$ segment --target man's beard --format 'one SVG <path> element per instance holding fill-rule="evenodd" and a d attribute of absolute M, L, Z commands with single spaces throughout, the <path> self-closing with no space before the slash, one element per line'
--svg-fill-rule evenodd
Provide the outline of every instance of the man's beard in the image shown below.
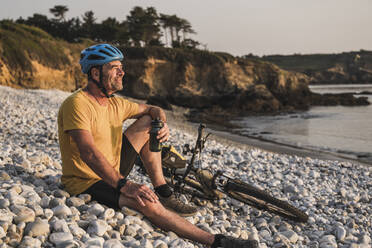
<path fill-rule="evenodd" d="M 120 81 L 117 81 L 116 78 L 113 78 L 109 79 L 109 78 L 104 76 L 103 79 L 103 81 L 109 81 L 110 89 L 111 91 L 115 92 L 119 91 L 123 89 L 122 79 L 121 77 Z"/>
<path fill-rule="evenodd" d="M 118 82 L 117 81 L 113 81 L 113 83 L 111 85 L 113 90 L 115 91 L 119 91 L 123 89 L 123 86 L 122 81 Z"/>

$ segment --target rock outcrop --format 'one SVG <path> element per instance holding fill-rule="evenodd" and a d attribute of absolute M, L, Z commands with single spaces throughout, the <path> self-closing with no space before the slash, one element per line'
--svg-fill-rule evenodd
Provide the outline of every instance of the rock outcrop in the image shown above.
<path fill-rule="evenodd" d="M 124 94 L 139 98 L 146 99 L 151 96 L 160 99 L 164 99 L 170 103 L 190 108 L 208 109 L 216 107 L 233 112 L 243 111 L 252 112 L 270 112 L 288 109 L 306 108 L 308 103 L 303 101 L 304 97 L 311 94 L 308 88 L 308 78 L 303 74 L 285 71 L 270 63 L 251 60 L 243 60 L 231 57 L 226 59 L 216 54 L 201 52 L 195 52 L 193 60 L 183 61 L 153 57 L 133 58 L 129 57 L 126 66 L 127 75 L 124 79 Z M 214 63 L 209 62 L 214 59 Z"/>

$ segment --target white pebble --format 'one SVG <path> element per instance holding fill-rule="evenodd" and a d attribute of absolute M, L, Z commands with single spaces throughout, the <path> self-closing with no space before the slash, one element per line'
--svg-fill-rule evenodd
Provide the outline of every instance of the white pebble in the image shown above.
<path fill-rule="evenodd" d="M 49 241 L 56 245 L 58 245 L 64 242 L 68 241 L 72 241 L 73 239 L 73 235 L 71 233 L 63 232 L 54 232 L 56 233 L 52 233 L 49 237 Z"/>
<path fill-rule="evenodd" d="M 27 225 L 25 229 L 25 234 L 32 237 L 43 236 L 44 236 L 48 235 L 50 231 L 50 227 L 47 221 L 45 220 L 38 219 L 35 221 L 27 224 Z"/>
<path fill-rule="evenodd" d="M 105 210 L 103 206 L 100 204 L 97 203 L 93 205 L 88 209 L 88 213 L 97 216 L 101 215 Z"/>
<path fill-rule="evenodd" d="M 6 235 L 5 231 L 4 231 L 3 227 L 0 227 L 0 239 L 4 238 Z"/>
<path fill-rule="evenodd" d="M 115 239 L 108 239 L 110 240 L 106 240 L 103 245 L 103 248 L 120 248 L 124 247 L 120 242 L 119 240 Z"/>
<path fill-rule="evenodd" d="M 108 230 L 108 225 L 105 221 L 101 220 L 95 220 L 90 223 L 88 228 L 87 231 L 90 235 L 96 235 L 100 237 Z"/>
<path fill-rule="evenodd" d="M 14 222 L 17 224 L 22 222 L 26 223 L 29 222 L 33 222 L 35 219 L 35 212 L 31 209 L 27 207 L 23 206 L 12 206 L 12 212 L 16 215 L 14 218 Z"/>
<path fill-rule="evenodd" d="M 70 208 L 65 205 L 61 205 L 54 207 L 52 210 L 54 215 L 60 217 L 64 217 L 72 214 Z"/>

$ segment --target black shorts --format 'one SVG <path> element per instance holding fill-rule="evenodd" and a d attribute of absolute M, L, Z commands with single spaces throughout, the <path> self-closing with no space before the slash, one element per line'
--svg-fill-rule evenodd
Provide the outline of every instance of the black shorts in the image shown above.
<path fill-rule="evenodd" d="M 102 180 L 100 180 L 87 189 L 81 194 L 87 194 L 91 195 L 92 199 L 111 208 L 116 209 L 120 209 L 119 205 L 119 201 L 120 193 L 114 188 Z M 124 134 L 123 135 L 122 142 L 121 155 L 120 168 L 120 172 L 124 177 L 128 176 L 133 167 L 138 154 L 132 145 Z"/>

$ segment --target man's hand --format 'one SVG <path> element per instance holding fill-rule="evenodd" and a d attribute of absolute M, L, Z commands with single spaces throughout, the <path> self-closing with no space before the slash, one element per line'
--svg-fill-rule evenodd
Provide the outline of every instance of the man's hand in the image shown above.
<path fill-rule="evenodd" d="M 162 122 L 166 123 L 167 119 L 166 121 L 166 116 L 164 110 L 158 107 L 154 106 L 150 106 L 150 108 L 149 113 L 152 118 L 153 119 L 157 119 L 157 118 L 161 120 Z"/>
<path fill-rule="evenodd" d="M 143 185 L 131 182 L 132 181 L 127 181 L 127 182 L 124 187 L 122 187 L 121 191 L 126 197 L 131 198 L 137 201 L 141 206 L 145 206 L 143 199 L 147 199 L 151 202 L 157 203 L 158 199 L 157 195 L 149 188 L 145 185 Z"/>
<path fill-rule="evenodd" d="M 164 126 L 160 129 L 158 133 L 157 138 L 160 142 L 164 142 L 168 140 L 170 135 L 169 127 L 168 127 L 167 123 L 164 123 Z"/>
<path fill-rule="evenodd" d="M 164 142 L 168 140 L 170 135 L 169 128 L 166 122 L 166 117 L 165 113 L 162 108 L 151 106 L 150 113 L 152 119 L 160 119 L 163 123 L 164 124 L 163 128 L 160 129 L 158 133 L 157 138 L 160 142 Z"/>
<path fill-rule="evenodd" d="M 164 124 L 163 128 L 160 129 L 157 135 L 157 139 L 161 142 L 164 142 L 168 140 L 170 135 L 169 128 L 166 122 L 167 121 L 165 111 L 159 107 L 150 105 L 143 104 L 139 104 L 139 114 L 135 116 L 134 117 L 134 118 L 138 118 L 144 115 L 145 114 L 150 115 L 153 120 L 157 119 L 161 120 Z"/>

